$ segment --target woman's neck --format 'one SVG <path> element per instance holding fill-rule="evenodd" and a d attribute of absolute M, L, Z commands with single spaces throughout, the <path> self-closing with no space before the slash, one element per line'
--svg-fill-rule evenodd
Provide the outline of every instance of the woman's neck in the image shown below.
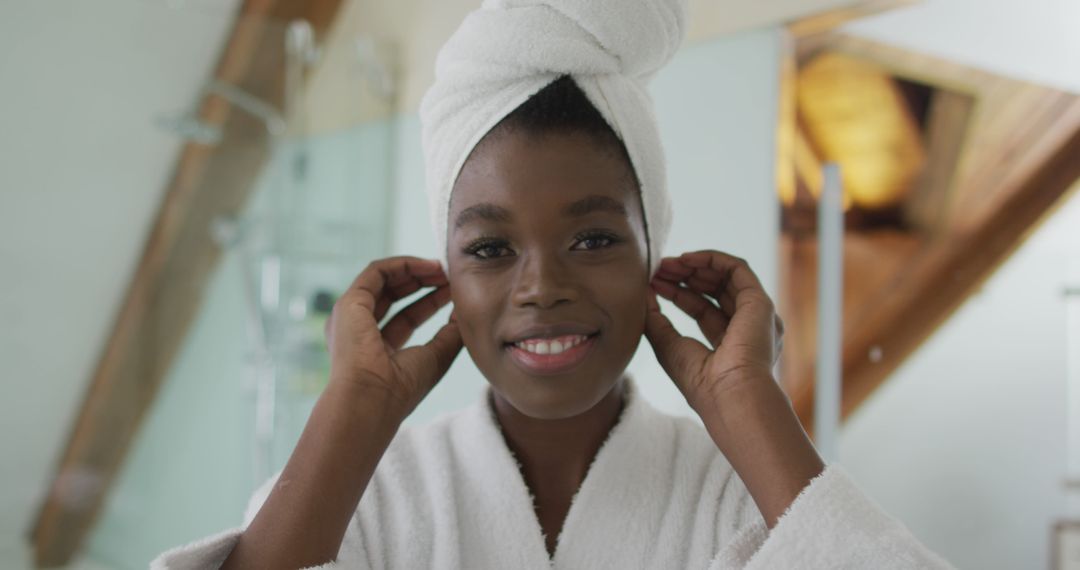
<path fill-rule="evenodd" d="M 523 469 L 523 474 L 535 493 L 537 484 L 551 484 L 563 489 L 570 487 L 575 491 L 579 487 L 599 449 L 618 420 L 624 404 L 624 388 L 625 378 L 621 378 L 607 395 L 586 412 L 572 417 L 554 420 L 538 419 L 522 414 L 505 400 L 492 393 L 493 407 L 504 437 Z"/>

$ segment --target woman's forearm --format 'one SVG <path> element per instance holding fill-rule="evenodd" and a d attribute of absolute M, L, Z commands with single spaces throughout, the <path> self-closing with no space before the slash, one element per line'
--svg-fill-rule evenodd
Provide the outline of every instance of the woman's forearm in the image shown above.
<path fill-rule="evenodd" d="M 245 568 L 299 568 L 328 563 L 336 558 L 347 526 L 378 463 L 407 414 L 400 404 L 386 393 L 377 389 L 366 389 L 355 383 L 331 381 L 319 399 L 297 445 L 268 498 L 223 565 L 224 569 Z"/>
<path fill-rule="evenodd" d="M 824 470 L 824 464 L 792 409 L 790 401 L 772 378 L 768 377 L 740 383 L 723 393 L 723 401 L 714 403 L 702 416 L 703 422 L 714 441 L 727 458 L 746 486 L 770 530 L 810 481 Z"/>

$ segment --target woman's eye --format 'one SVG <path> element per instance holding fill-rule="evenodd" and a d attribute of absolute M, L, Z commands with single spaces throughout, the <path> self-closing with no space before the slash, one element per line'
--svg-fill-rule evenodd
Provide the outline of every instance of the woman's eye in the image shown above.
<path fill-rule="evenodd" d="M 607 247 L 613 244 L 617 241 L 615 237 L 607 234 L 599 233 L 589 233 L 578 237 L 573 249 L 584 250 L 592 250 Z"/>
<path fill-rule="evenodd" d="M 465 249 L 465 253 L 476 257 L 480 259 L 491 259 L 501 257 L 509 251 L 506 242 L 489 240 L 476 242 Z"/>
<path fill-rule="evenodd" d="M 475 253 L 478 257 L 485 258 L 492 258 L 497 257 L 507 248 L 490 245 L 488 245 L 477 249 Z"/>

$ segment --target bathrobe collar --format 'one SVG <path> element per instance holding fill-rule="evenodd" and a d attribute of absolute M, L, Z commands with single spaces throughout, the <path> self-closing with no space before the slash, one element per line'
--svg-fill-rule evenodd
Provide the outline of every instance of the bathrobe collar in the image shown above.
<path fill-rule="evenodd" d="M 462 465 L 470 480 L 489 487 L 489 492 L 473 494 L 490 503 L 483 508 L 499 514 L 490 530 L 496 535 L 492 539 L 518 545 L 526 567 L 534 567 L 537 560 L 548 560 L 556 567 L 579 567 L 584 562 L 598 557 L 597 549 L 616 544 L 628 545 L 622 548 L 646 547 L 646 541 L 628 541 L 626 518 L 636 512 L 648 512 L 664 502 L 662 496 L 671 486 L 666 470 L 656 466 L 673 458 L 673 451 L 661 444 L 672 441 L 675 428 L 669 417 L 660 413 L 641 396 L 632 378 L 627 377 L 624 383 L 625 404 L 617 422 L 600 448 L 572 502 L 561 532 L 553 560 L 548 556 L 541 527 L 535 515 L 534 501 L 515 458 L 505 441 L 490 404 L 490 386 L 486 390 L 483 398 L 464 413 L 464 430 L 477 445 L 472 448 L 493 451 L 481 454 Z M 633 522 L 634 534 L 655 537 L 659 529 L 650 527 L 650 516 Z M 671 458 L 657 455 L 671 454 Z"/>

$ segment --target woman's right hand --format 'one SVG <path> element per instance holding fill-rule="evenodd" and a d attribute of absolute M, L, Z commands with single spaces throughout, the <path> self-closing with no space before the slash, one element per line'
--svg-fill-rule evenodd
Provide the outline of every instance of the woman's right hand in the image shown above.
<path fill-rule="evenodd" d="M 402 406 L 401 412 L 407 416 L 442 378 L 462 348 L 462 340 L 453 316 L 427 344 L 402 349 L 415 330 L 451 300 L 447 278 L 438 261 L 402 256 L 374 261 L 358 275 L 349 288 L 336 302 L 324 328 L 331 360 L 330 383 L 352 383 L 362 389 L 381 390 Z M 379 323 L 388 312 L 392 304 L 424 287 L 435 287 L 432 291 L 399 312 L 380 330 Z"/>

